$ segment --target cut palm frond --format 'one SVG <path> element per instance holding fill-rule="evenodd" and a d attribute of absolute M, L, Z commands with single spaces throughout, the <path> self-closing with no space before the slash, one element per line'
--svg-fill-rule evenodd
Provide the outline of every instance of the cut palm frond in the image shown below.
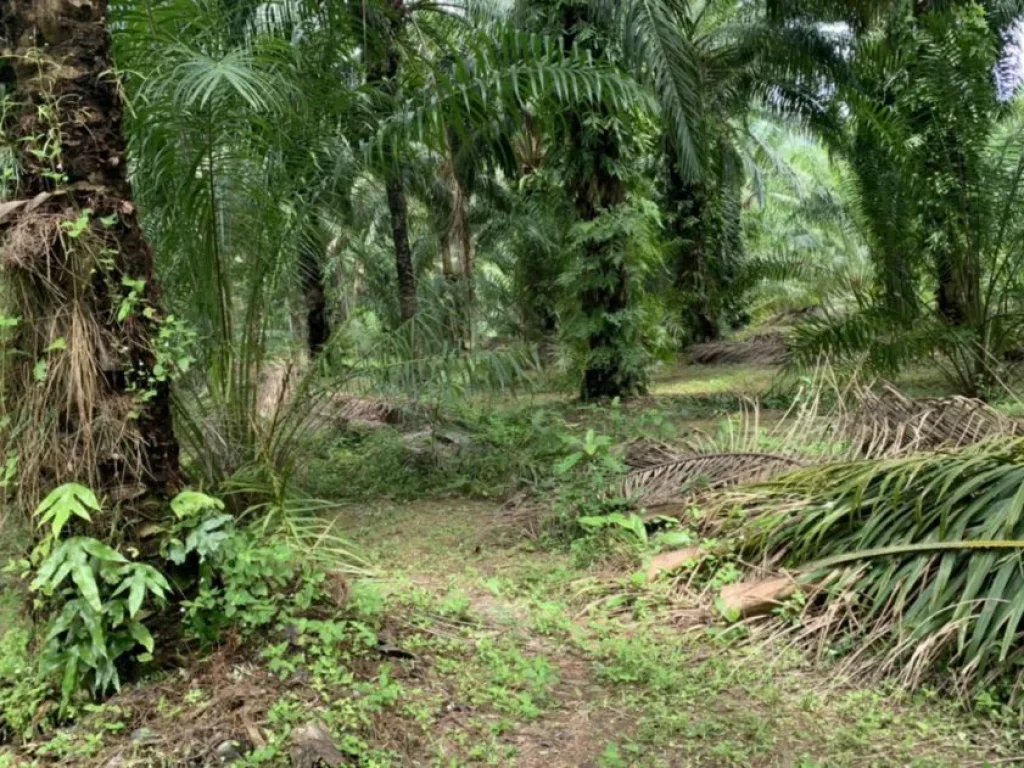
<path fill-rule="evenodd" d="M 644 438 L 629 441 L 624 447 L 623 458 L 626 465 L 632 469 L 636 470 L 648 468 L 681 460 L 684 456 L 684 452 L 674 446 L 662 441 Z"/>
<path fill-rule="evenodd" d="M 852 393 L 856 405 L 840 415 L 837 432 L 861 448 L 864 455 L 869 457 L 942 448 L 957 448 L 995 437 L 1014 437 L 1024 435 L 1024 425 L 992 408 L 981 400 L 959 396 L 916 399 L 910 398 L 884 381 L 879 388 L 856 386 Z"/>
<path fill-rule="evenodd" d="M 688 350 L 692 363 L 705 365 L 716 364 L 740 364 L 783 365 L 789 361 L 790 353 L 781 334 L 764 334 L 745 341 L 723 341 L 694 344 Z"/>
<path fill-rule="evenodd" d="M 747 557 L 782 558 L 784 564 L 804 571 L 809 584 L 820 583 L 826 574 L 839 572 L 820 593 L 799 636 L 824 647 L 843 636 L 853 636 L 855 650 L 847 659 L 848 667 L 869 674 L 897 673 L 908 686 L 939 679 L 938 673 L 947 669 L 969 691 L 1009 672 L 1017 674 L 1024 656 L 1022 625 L 1024 611 L 1024 439 L 990 441 L 953 452 L 937 452 L 870 461 L 847 462 L 793 472 L 731 501 L 743 504 L 749 512 L 737 530 Z"/>
<path fill-rule="evenodd" d="M 681 504 L 701 493 L 733 485 L 757 482 L 805 466 L 798 460 L 788 456 L 765 453 L 731 453 L 694 454 L 673 462 L 649 467 L 629 473 L 617 487 L 617 494 L 647 508 L 670 504 Z"/>
<path fill-rule="evenodd" d="M 495 525 L 497 530 L 515 531 L 515 535 L 531 537 L 539 535 L 545 523 L 550 517 L 552 513 L 548 504 L 529 488 L 515 494 L 504 503 L 495 516 Z"/>

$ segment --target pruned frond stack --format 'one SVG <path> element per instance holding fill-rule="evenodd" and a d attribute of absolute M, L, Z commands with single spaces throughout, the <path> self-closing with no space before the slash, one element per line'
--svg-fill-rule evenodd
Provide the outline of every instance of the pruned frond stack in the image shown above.
<path fill-rule="evenodd" d="M 396 424 L 403 422 L 403 411 L 395 404 L 379 398 L 358 397 L 336 394 L 331 399 L 335 417 L 345 423 L 358 426 L 368 426 Z"/>
<path fill-rule="evenodd" d="M 539 534 L 545 522 L 551 515 L 551 509 L 539 496 L 530 489 L 526 489 L 513 495 L 504 503 L 495 516 L 496 529 L 501 530 L 515 531 L 516 535 L 535 536 Z"/>
<path fill-rule="evenodd" d="M 742 364 L 782 365 L 788 362 L 790 357 L 789 351 L 782 336 L 778 334 L 763 334 L 746 341 L 720 341 L 692 345 L 689 349 L 690 358 L 693 363 L 702 365 L 719 364 Z"/>
<path fill-rule="evenodd" d="M 1015 437 L 1024 435 L 1024 425 L 994 409 L 981 400 L 959 396 L 915 399 L 910 398 L 887 382 L 881 388 L 859 387 L 854 390 L 856 406 L 839 414 L 837 432 L 859 448 L 865 457 L 885 456 L 918 451 L 959 448 L 995 437 Z"/>
<path fill-rule="evenodd" d="M 678 461 L 684 457 L 684 452 L 666 442 L 658 440 L 645 438 L 639 438 L 628 442 L 625 446 L 623 459 L 626 465 L 632 469 L 638 470 Z"/>

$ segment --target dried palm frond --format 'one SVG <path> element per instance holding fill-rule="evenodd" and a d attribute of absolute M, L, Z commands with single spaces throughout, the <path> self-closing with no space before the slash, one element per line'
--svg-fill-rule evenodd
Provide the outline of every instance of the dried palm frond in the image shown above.
<path fill-rule="evenodd" d="M 149 344 L 141 323 L 108 324 L 109 296 L 94 278 L 103 249 L 111 247 L 104 234 L 87 230 L 70 246 L 64 227 L 72 213 L 36 212 L 21 218 L 0 234 L 0 264 L 7 302 L 20 321 L 4 341 L 9 345 L 3 368 L 3 400 L 0 404 L 0 451 L 5 461 L 16 455 L 18 480 L 12 492 L 13 507 L 23 512 L 34 509 L 46 489 L 72 480 L 84 483 L 103 495 L 148 476 L 145 461 L 146 444 L 140 425 L 141 400 L 118 384 L 133 370 Z"/>
<path fill-rule="evenodd" d="M 680 460 L 630 472 L 616 488 L 617 494 L 645 507 L 683 503 L 700 493 L 733 485 L 757 482 L 805 466 L 802 462 L 792 457 L 767 453 L 729 453 L 693 454 Z"/>
<path fill-rule="evenodd" d="M 307 379 L 310 375 L 309 365 L 304 359 L 294 360 L 275 359 L 263 362 L 259 369 L 259 382 L 256 395 L 256 410 L 260 417 L 266 420 L 274 419 L 301 394 L 308 400 L 310 394 Z M 323 423 L 335 422 L 365 424 L 394 424 L 402 421 L 402 411 L 396 404 L 380 398 L 355 396 L 331 391 L 326 397 L 319 397 L 314 413 L 309 414 Z"/>
<path fill-rule="evenodd" d="M 665 442 L 646 438 L 639 438 L 628 442 L 624 446 L 623 460 L 625 464 L 632 469 L 641 469 L 677 461 L 685 457 L 685 452 Z"/>
<path fill-rule="evenodd" d="M 379 398 L 360 397 L 337 394 L 331 398 L 334 417 L 344 422 L 362 424 L 396 424 L 403 422 L 403 413 L 401 408 L 395 404 Z"/>
<path fill-rule="evenodd" d="M 695 364 L 740 364 L 783 365 L 789 361 L 789 351 L 781 334 L 765 334 L 743 341 L 724 341 L 695 344 L 689 348 L 690 359 Z"/>
<path fill-rule="evenodd" d="M 495 526 L 497 530 L 515 530 L 518 535 L 535 536 L 539 535 L 546 519 L 551 515 L 551 509 L 531 490 L 527 489 L 516 493 L 505 502 L 495 515 Z"/>
<path fill-rule="evenodd" d="M 853 392 L 856 407 L 839 414 L 837 431 L 859 447 L 865 457 L 874 457 L 942 448 L 957 448 L 998 436 L 1011 437 L 1024 435 L 1024 425 L 994 409 L 981 400 L 959 396 L 940 398 L 911 399 L 887 382 L 883 382 L 879 391 L 871 387 L 856 387 Z"/>

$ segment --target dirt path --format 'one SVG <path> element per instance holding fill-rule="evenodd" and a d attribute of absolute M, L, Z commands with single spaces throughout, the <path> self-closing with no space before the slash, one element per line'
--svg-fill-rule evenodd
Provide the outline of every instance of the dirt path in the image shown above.
<path fill-rule="evenodd" d="M 581 617 L 582 594 L 607 575 L 572 568 L 565 554 L 546 551 L 527 542 L 501 543 L 493 533 L 493 505 L 455 501 L 366 507 L 344 518 L 357 541 L 377 556 L 396 593 L 413 585 L 443 610 L 453 610 L 465 621 L 468 650 L 444 685 L 454 714 L 437 724 L 434 757 L 409 757 L 409 764 L 460 765 L 491 764 L 543 768 L 642 766 L 703 766 L 982 765 L 1015 746 L 996 744 L 994 733 L 939 701 L 900 697 L 890 690 L 840 687 L 802 658 L 781 658 L 762 649 L 732 649 L 716 641 L 715 629 L 683 634 L 660 622 L 657 613 L 633 616 L 627 623 L 596 612 Z"/>
<path fill-rule="evenodd" d="M 595 678 L 592 662 L 561 635 L 536 630 L 537 607 L 513 589 L 506 593 L 502 586 L 516 586 L 522 570 L 543 573 L 558 566 L 557 558 L 495 546 L 490 523 L 494 508 L 487 504 L 438 503 L 416 505 L 421 515 L 406 514 L 396 508 L 387 510 L 391 525 L 371 531 L 362 542 L 375 549 L 383 570 L 398 573 L 440 600 L 453 593 L 466 597 L 465 615 L 472 617 L 481 636 L 497 635 L 511 641 L 525 658 L 547 660 L 553 669 L 552 682 L 545 695 L 546 705 L 538 716 L 504 723 L 500 741 L 514 750 L 514 765 L 524 768 L 573 768 L 608 765 L 605 754 L 610 739 L 635 727 L 636 715 Z M 567 606 L 550 601 L 543 610 L 559 613 L 558 619 L 568 619 Z M 484 715 L 497 723 L 504 718 Z M 366 512 L 357 515 L 365 525 Z M 458 736 L 457 727 L 449 737 Z"/>

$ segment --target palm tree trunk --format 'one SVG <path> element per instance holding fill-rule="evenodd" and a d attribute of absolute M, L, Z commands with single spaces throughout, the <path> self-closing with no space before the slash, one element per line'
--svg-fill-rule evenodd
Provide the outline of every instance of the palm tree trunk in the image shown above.
<path fill-rule="evenodd" d="M 710 285 L 708 258 L 708 195 L 704 185 L 685 181 L 680 173 L 677 156 L 670 139 L 666 139 L 664 191 L 667 229 L 677 251 L 675 259 L 675 286 L 684 296 L 682 326 L 689 330 L 688 341 L 700 343 L 717 340 L 721 334 L 718 312 L 713 300 L 714 286 Z"/>
<path fill-rule="evenodd" d="M 541 360 L 546 366 L 556 362 L 558 337 L 559 332 L 556 293 L 556 287 L 559 274 L 559 261 L 546 249 L 536 244 L 520 254 L 515 263 L 515 277 L 523 296 L 521 322 L 528 339 L 538 342 Z M 525 114 L 523 135 L 517 143 L 520 171 L 523 178 L 529 177 L 541 167 L 544 161 L 544 149 L 539 128 L 531 115 Z M 528 183 L 525 187 L 526 200 L 532 202 L 536 192 L 535 186 Z"/>
<path fill-rule="evenodd" d="M 0 250 L 4 272 L 18 299 L 21 322 L 17 343 L 22 362 L 13 372 L 12 387 L 21 393 L 17 411 L 34 425 L 19 445 L 20 472 L 27 497 L 70 479 L 88 483 L 113 501 L 132 499 L 132 510 L 145 510 L 148 501 L 174 493 L 182 483 L 178 444 L 173 433 L 168 377 L 176 358 L 157 351 L 154 342 L 165 322 L 150 249 L 140 227 L 127 173 L 126 144 L 122 129 L 123 104 L 110 53 L 106 0 L 7 0 L 0 11 L 0 49 L 8 53 L 0 64 L 0 84 L 12 88 L 16 109 L 8 128 L 16 137 L 20 200 L 0 207 Z"/>
<path fill-rule="evenodd" d="M 623 364 L 626 352 L 619 316 L 629 307 L 629 273 L 621 252 L 627 245 L 619 237 L 605 240 L 586 242 L 584 246 L 584 267 L 583 288 L 580 295 L 581 307 L 589 331 L 587 342 L 589 353 L 581 389 L 581 398 L 585 401 L 634 395 L 644 392 L 644 383 L 637 378 L 635 371 Z M 619 156 L 618 140 L 612 132 L 600 130 L 583 150 L 588 154 L 590 174 L 576 180 L 574 197 L 577 213 L 584 222 L 594 221 L 625 201 L 626 189 L 622 179 L 606 170 L 618 166 Z M 571 122 L 577 123 L 570 135 L 583 136 L 585 130 L 581 120 L 574 117 Z"/>
<path fill-rule="evenodd" d="M 964 288 L 957 274 L 957 258 L 945 249 L 939 248 L 933 254 L 934 266 L 937 274 L 936 305 L 942 319 L 953 326 L 963 326 L 969 321 L 969 313 Z"/>
<path fill-rule="evenodd" d="M 300 281 L 302 289 L 306 312 L 307 350 L 311 360 L 317 358 L 329 340 L 331 332 L 330 320 L 327 305 L 327 294 L 321 260 L 322 256 L 315 242 L 304 242 L 300 245 L 299 260 Z"/>
<path fill-rule="evenodd" d="M 404 183 L 398 171 L 389 172 L 386 182 L 387 201 L 391 220 L 398 288 L 400 318 L 403 322 L 411 319 L 417 314 L 417 296 L 416 275 L 413 262 L 409 237 L 408 204 Z"/>
<path fill-rule="evenodd" d="M 457 339 L 465 350 L 472 349 L 472 328 L 474 296 L 473 289 L 473 271 L 475 256 L 470 225 L 470 195 L 458 174 L 451 149 L 441 171 L 448 191 L 450 203 L 450 216 L 442 238 L 441 249 L 444 274 L 451 289 L 454 307 L 454 331 Z M 449 147 L 454 146 L 454 137 L 449 136 Z"/>
<path fill-rule="evenodd" d="M 400 319 L 404 322 L 413 318 L 417 312 L 417 286 L 409 235 L 408 200 L 401 169 L 396 160 L 384 170 L 386 192 L 391 224 L 396 266 Z M 392 95 L 396 92 L 400 65 L 400 52 L 397 46 L 398 39 L 404 29 L 406 9 L 403 0 L 388 0 L 384 5 L 387 23 L 383 28 L 374 30 L 376 38 L 367 53 L 369 60 L 367 75 L 368 82 L 381 90 L 385 94 Z"/>
<path fill-rule="evenodd" d="M 623 253 L 628 245 L 621 236 L 587 240 L 583 246 L 583 268 L 580 277 L 580 304 L 587 333 L 588 354 L 580 394 L 583 401 L 637 395 L 646 391 L 646 384 L 638 367 L 627 363 L 626 356 L 636 352 L 635 346 L 641 343 L 628 329 L 622 318 L 630 304 L 629 273 Z M 609 128 L 586 125 L 585 116 L 575 111 L 568 115 L 568 132 L 575 156 L 569 181 L 578 217 L 585 222 L 594 222 L 626 201 L 627 189 L 618 169 L 622 161 L 618 136 Z M 563 7 L 563 38 L 566 51 L 577 44 L 577 36 L 588 12 L 587 5 L 577 4 Z M 600 124 L 607 115 L 598 114 L 594 123 Z"/>
<path fill-rule="evenodd" d="M 458 315 L 463 346 L 466 350 L 472 349 L 473 331 L 473 311 L 475 299 L 473 285 L 473 276 L 475 257 L 470 226 L 469 194 L 457 177 L 454 189 L 453 232 L 459 256 L 459 282 L 457 288 Z"/>
<path fill-rule="evenodd" d="M 526 338 L 538 344 L 543 364 L 552 364 L 556 361 L 559 330 L 557 303 L 557 285 L 559 260 L 548 249 L 535 245 L 519 254 L 515 264 L 515 276 L 518 289 L 522 297 L 521 322 Z"/>

